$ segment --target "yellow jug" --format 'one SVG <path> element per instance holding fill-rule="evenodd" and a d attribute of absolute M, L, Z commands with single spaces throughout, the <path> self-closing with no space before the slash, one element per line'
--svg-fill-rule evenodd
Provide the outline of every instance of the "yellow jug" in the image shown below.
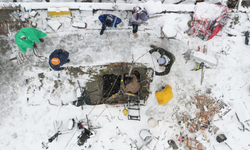
<path fill-rule="evenodd" d="M 168 103 L 173 97 L 172 88 L 171 86 L 167 84 L 163 90 L 155 93 L 155 95 L 159 104 L 159 105 L 163 105 Z"/>

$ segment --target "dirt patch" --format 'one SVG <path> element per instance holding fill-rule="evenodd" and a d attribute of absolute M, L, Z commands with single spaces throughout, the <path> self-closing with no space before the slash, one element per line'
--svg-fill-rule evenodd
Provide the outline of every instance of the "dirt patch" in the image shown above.
<path fill-rule="evenodd" d="M 45 77 L 44 73 L 39 73 L 38 76 L 40 79 L 44 79 Z"/>
<path fill-rule="evenodd" d="M 43 85 L 43 80 L 45 77 L 44 73 L 39 73 L 38 76 L 40 80 L 41 84 L 39 87 L 39 91 Z"/>
<path fill-rule="evenodd" d="M 0 9 L 0 20 L 4 21 L 7 20 L 9 21 L 12 20 L 11 14 L 15 11 L 14 10 Z"/>
<path fill-rule="evenodd" d="M 69 67 L 68 69 L 68 73 L 71 75 L 72 75 L 76 78 L 80 76 L 78 75 L 83 75 L 86 73 L 82 71 L 80 67 L 75 67 L 77 68 L 73 67 Z"/>
<path fill-rule="evenodd" d="M 54 82 L 54 88 L 57 89 L 59 87 L 58 82 L 56 79 Z"/>
<path fill-rule="evenodd" d="M 3 55 L 5 55 L 7 51 L 9 51 L 11 49 L 10 44 L 8 40 L 0 39 L 0 49 L 1 49 L 0 53 Z"/>
<path fill-rule="evenodd" d="M 75 82 L 74 82 L 70 79 L 68 79 L 69 83 L 74 86 L 75 84 Z"/>

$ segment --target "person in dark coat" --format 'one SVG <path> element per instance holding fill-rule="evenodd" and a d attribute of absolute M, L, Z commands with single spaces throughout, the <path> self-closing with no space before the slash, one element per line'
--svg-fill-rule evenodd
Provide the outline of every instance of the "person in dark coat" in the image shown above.
<path fill-rule="evenodd" d="M 66 67 L 60 67 L 64 64 L 69 62 L 70 60 L 68 59 L 69 55 L 69 53 L 63 49 L 58 49 L 53 52 L 51 54 L 49 58 L 49 63 L 52 69 L 58 71 L 66 69 Z"/>
<path fill-rule="evenodd" d="M 161 57 L 158 60 L 158 62 L 160 66 L 164 65 L 165 69 L 163 72 L 159 72 L 155 71 L 155 75 L 161 76 L 166 75 L 169 73 L 172 66 L 175 60 L 175 56 L 170 52 L 169 52 L 162 48 L 157 47 L 153 45 L 150 46 L 153 48 L 153 49 L 148 52 L 151 54 L 155 52 L 156 52 L 160 53 Z M 171 59 L 168 61 L 166 61 L 166 57 L 167 58 Z M 164 60 L 165 58 L 165 62 Z"/>
<path fill-rule="evenodd" d="M 122 22 L 121 19 L 113 15 L 109 14 L 104 14 L 99 16 L 99 20 L 100 20 L 102 24 L 102 28 L 100 34 L 101 35 L 103 34 L 105 29 L 107 28 L 105 27 L 114 27 L 116 28 L 118 24 L 120 24 Z"/>
<path fill-rule="evenodd" d="M 133 8 L 132 16 L 129 20 L 129 26 L 132 26 L 133 27 L 133 31 L 132 31 L 135 37 L 138 37 L 137 33 L 138 29 L 138 26 L 141 24 L 147 24 L 147 22 L 145 22 L 149 19 L 149 15 L 148 13 L 145 9 L 143 10 L 142 11 L 141 7 L 137 6 Z"/>

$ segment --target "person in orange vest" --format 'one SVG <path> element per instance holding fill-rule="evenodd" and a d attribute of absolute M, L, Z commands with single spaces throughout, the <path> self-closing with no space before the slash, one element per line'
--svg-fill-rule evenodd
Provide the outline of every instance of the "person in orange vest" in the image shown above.
<path fill-rule="evenodd" d="M 60 67 L 66 63 L 70 62 L 69 58 L 68 60 L 69 54 L 69 53 L 63 49 L 58 49 L 53 52 L 51 54 L 49 58 L 49 62 L 50 66 L 53 70 L 58 71 L 66 69 L 66 67 Z"/>

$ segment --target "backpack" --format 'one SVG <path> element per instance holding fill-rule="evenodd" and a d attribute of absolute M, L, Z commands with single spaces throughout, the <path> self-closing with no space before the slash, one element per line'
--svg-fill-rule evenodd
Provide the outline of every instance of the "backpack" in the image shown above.
<path fill-rule="evenodd" d="M 141 13 L 141 12 L 146 14 L 147 15 L 148 15 L 146 11 L 141 9 L 141 7 L 138 6 L 134 7 L 132 13 L 134 13 L 132 14 L 137 13 L 136 18 L 137 21 L 139 18 L 139 13 Z"/>

